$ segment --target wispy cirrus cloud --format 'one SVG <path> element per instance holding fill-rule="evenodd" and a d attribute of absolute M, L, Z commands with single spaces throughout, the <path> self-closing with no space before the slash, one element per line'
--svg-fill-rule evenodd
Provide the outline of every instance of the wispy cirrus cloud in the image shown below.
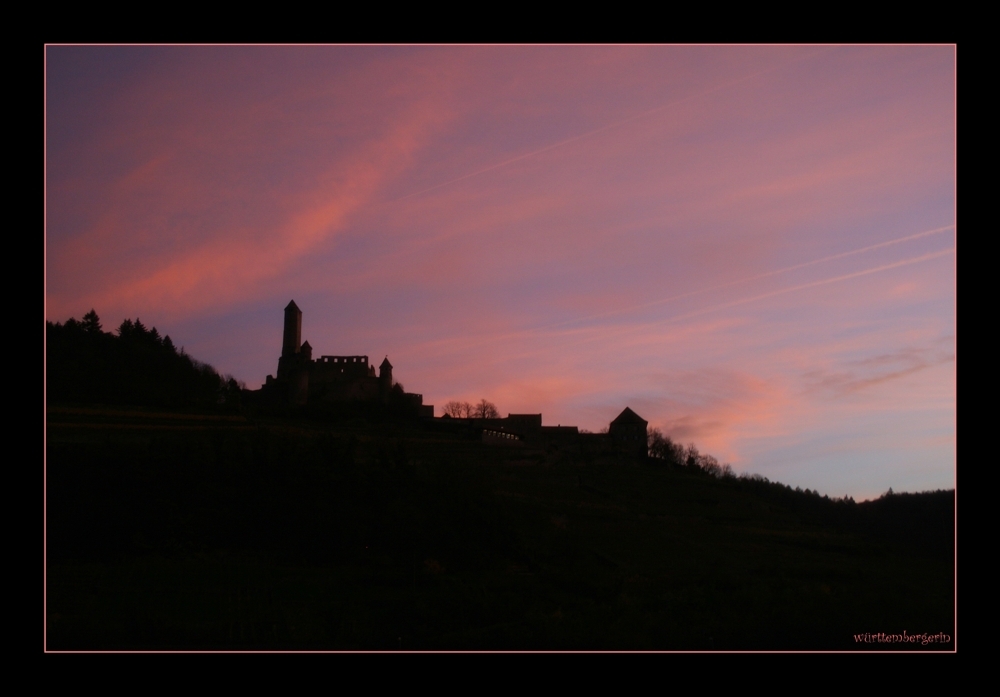
<path fill-rule="evenodd" d="M 954 352 L 947 347 L 933 345 L 922 347 L 906 347 L 889 353 L 843 362 L 838 370 L 827 370 L 821 369 L 809 371 L 803 375 L 808 390 L 826 392 L 839 397 L 878 386 L 884 383 L 902 378 L 934 366 L 954 362 L 956 357 Z"/>

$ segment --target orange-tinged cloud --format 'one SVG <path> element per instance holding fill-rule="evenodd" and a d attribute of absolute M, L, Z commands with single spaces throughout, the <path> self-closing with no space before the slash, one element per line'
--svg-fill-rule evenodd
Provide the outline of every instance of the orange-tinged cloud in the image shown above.
<path fill-rule="evenodd" d="M 440 125 L 441 115 L 419 104 L 402 122 L 395 124 L 383 138 L 370 144 L 359 153 L 319 177 L 321 185 L 307 195 L 297 196 L 308 201 L 302 208 L 290 211 L 285 222 L 263 238 L 240 229 L 223 230 L 199 245 L 163 259 L 148 260 L 142 276 L 111 284 L 83 298 L 83 304 L 98 307 L 114 306 L 127 297 L 133 304 L 170 316 L 218 308 L 256 296 L 263 285 L 287 272 L 292 263 L 334 239 L 352 214 L 371 202 L 384 186 L 412 163 L 414 155 L 425 143 L 429 130 Z M 124 234 L 123 222 L 103 219 L 101 226 L 73 246 L 89 248 L 97 247 L 111 236 Z M 160 157 L 156 162 L 143 165 L 141 174 L 131 173 L 123 186 L 131 186 L 135 179 L 145 179 L 164 160 Z M 242 244 L 245 237 L 251 237 L 248 244 Z"/>

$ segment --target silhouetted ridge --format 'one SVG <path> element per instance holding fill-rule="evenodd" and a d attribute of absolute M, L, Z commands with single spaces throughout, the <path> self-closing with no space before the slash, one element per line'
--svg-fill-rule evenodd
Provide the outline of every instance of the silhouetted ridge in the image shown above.
<path fill-rule="evenodd" d="M 240 403 L 242 388 L 231 376 L 223 377 L 210 365 L 197 361 L 175 347 L 169 336 L 161 336 L 155 327 L 148 329 L 139 318 L 124 320 L 115 334 L 103 331 L 98 315 L 92 309 L 80 322 L 71 317 L 65 324 L 46 322 L 47 338 L 46 372 L 48 401 L 58 403 L 94 403 L 166 407 L 234 408 Z"/>
<path fill-rule="evenodd" d="M 936 553 L 951 554 L 953 549 L 954 490 L 939 490 L 914 493 L 894 493 L 891 488 L 878 499 L 856 503 L 852 497 L 832 498 L 817 491 L 790 486 L 753 473 L 736 474 L 729 464 L 722 464 L 713 456 L 700 453 L 694 445 L 681 446 L 655 428 L 650 430 L 648 438 L 649 462 L 680 468 L 726 482 L 731 486 L 773 503 L 815 522 L 851 530 L 857 533 L 889 540 L 901 545 Z"/>

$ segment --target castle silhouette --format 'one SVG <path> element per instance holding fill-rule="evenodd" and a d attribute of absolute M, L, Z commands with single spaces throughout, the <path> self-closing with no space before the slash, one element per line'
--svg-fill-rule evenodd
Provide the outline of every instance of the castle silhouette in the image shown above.
<path fill-rule="evenodd" d="M 369 365 L 368 355 L 349 355 L 343 356 L 323 355 L 314 360 L 310 343 L 301 341 L 302 312 L 293 300 L 285 307 L 282 351 L 278 361 L 277 376 L 268 375 L 261 391 L 272 400 L 292 406 L 303 406 L 309 404 L 347 402 L 387 402 L 394 397 L 407 406 L 418 416 L 433 417 L 433 406 L 422 404 L 422 395 L 403 392 L 393 381 L 391 364 L 386 356 L 379 368 L 377 378 L 374 365 Z"/>
<path fill-rule="evenodd" d="M 610 424 L 606 433 L 581 433 L 576 426 L 542 426 L 542 414 L 510 414 L 505 418 L 456 418 L 446 415 L 435 419 L 433 405 L 424 405 L 422 394 L 406 393 L 392 378 L 393 367 L 386 356 L 380 365 L 378 375 L 366 355 L 322 356 L 314 360 L 309 342 L 301 342 L 302 312 L 293 300 L 285 307 L 282 351 L 278 361 L 277 376 L 268 375 L 259 393 L 268 403 L 299 407 L 310 405 L 395 403 L 430 426 L 451 430 L 475 430 L 483 442 L 498 445 L 533 445 L 552 446 L 597 454 L 613 452 L 645 457 L 647 450 L 647 422 L 627 406 Z"/>

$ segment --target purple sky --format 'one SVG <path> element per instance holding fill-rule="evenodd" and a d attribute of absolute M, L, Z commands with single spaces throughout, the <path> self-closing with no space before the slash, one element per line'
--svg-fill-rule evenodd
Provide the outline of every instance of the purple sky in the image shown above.
<path fill-rule="evenodd" d="M 303 311 L 303 335 L 319 354 L 389 355 L 400 382 L 438 408 L 448 400 L 490 398 L 502 412 L 543 412 L 544 422 L 599 430 L 627 405 L 665 432 L 743 470 L 835 496 L 954 487 L 955 391 L 955 50 L 953 46 L 332 47 L 48 47 L 47 52 L 47 318 L 58 322 L 95 308 L 108 330 L 135 316 L 167 333 L 190 353 L 256 388 L 278 365 L 283 307 L 293 298 Z"/>

